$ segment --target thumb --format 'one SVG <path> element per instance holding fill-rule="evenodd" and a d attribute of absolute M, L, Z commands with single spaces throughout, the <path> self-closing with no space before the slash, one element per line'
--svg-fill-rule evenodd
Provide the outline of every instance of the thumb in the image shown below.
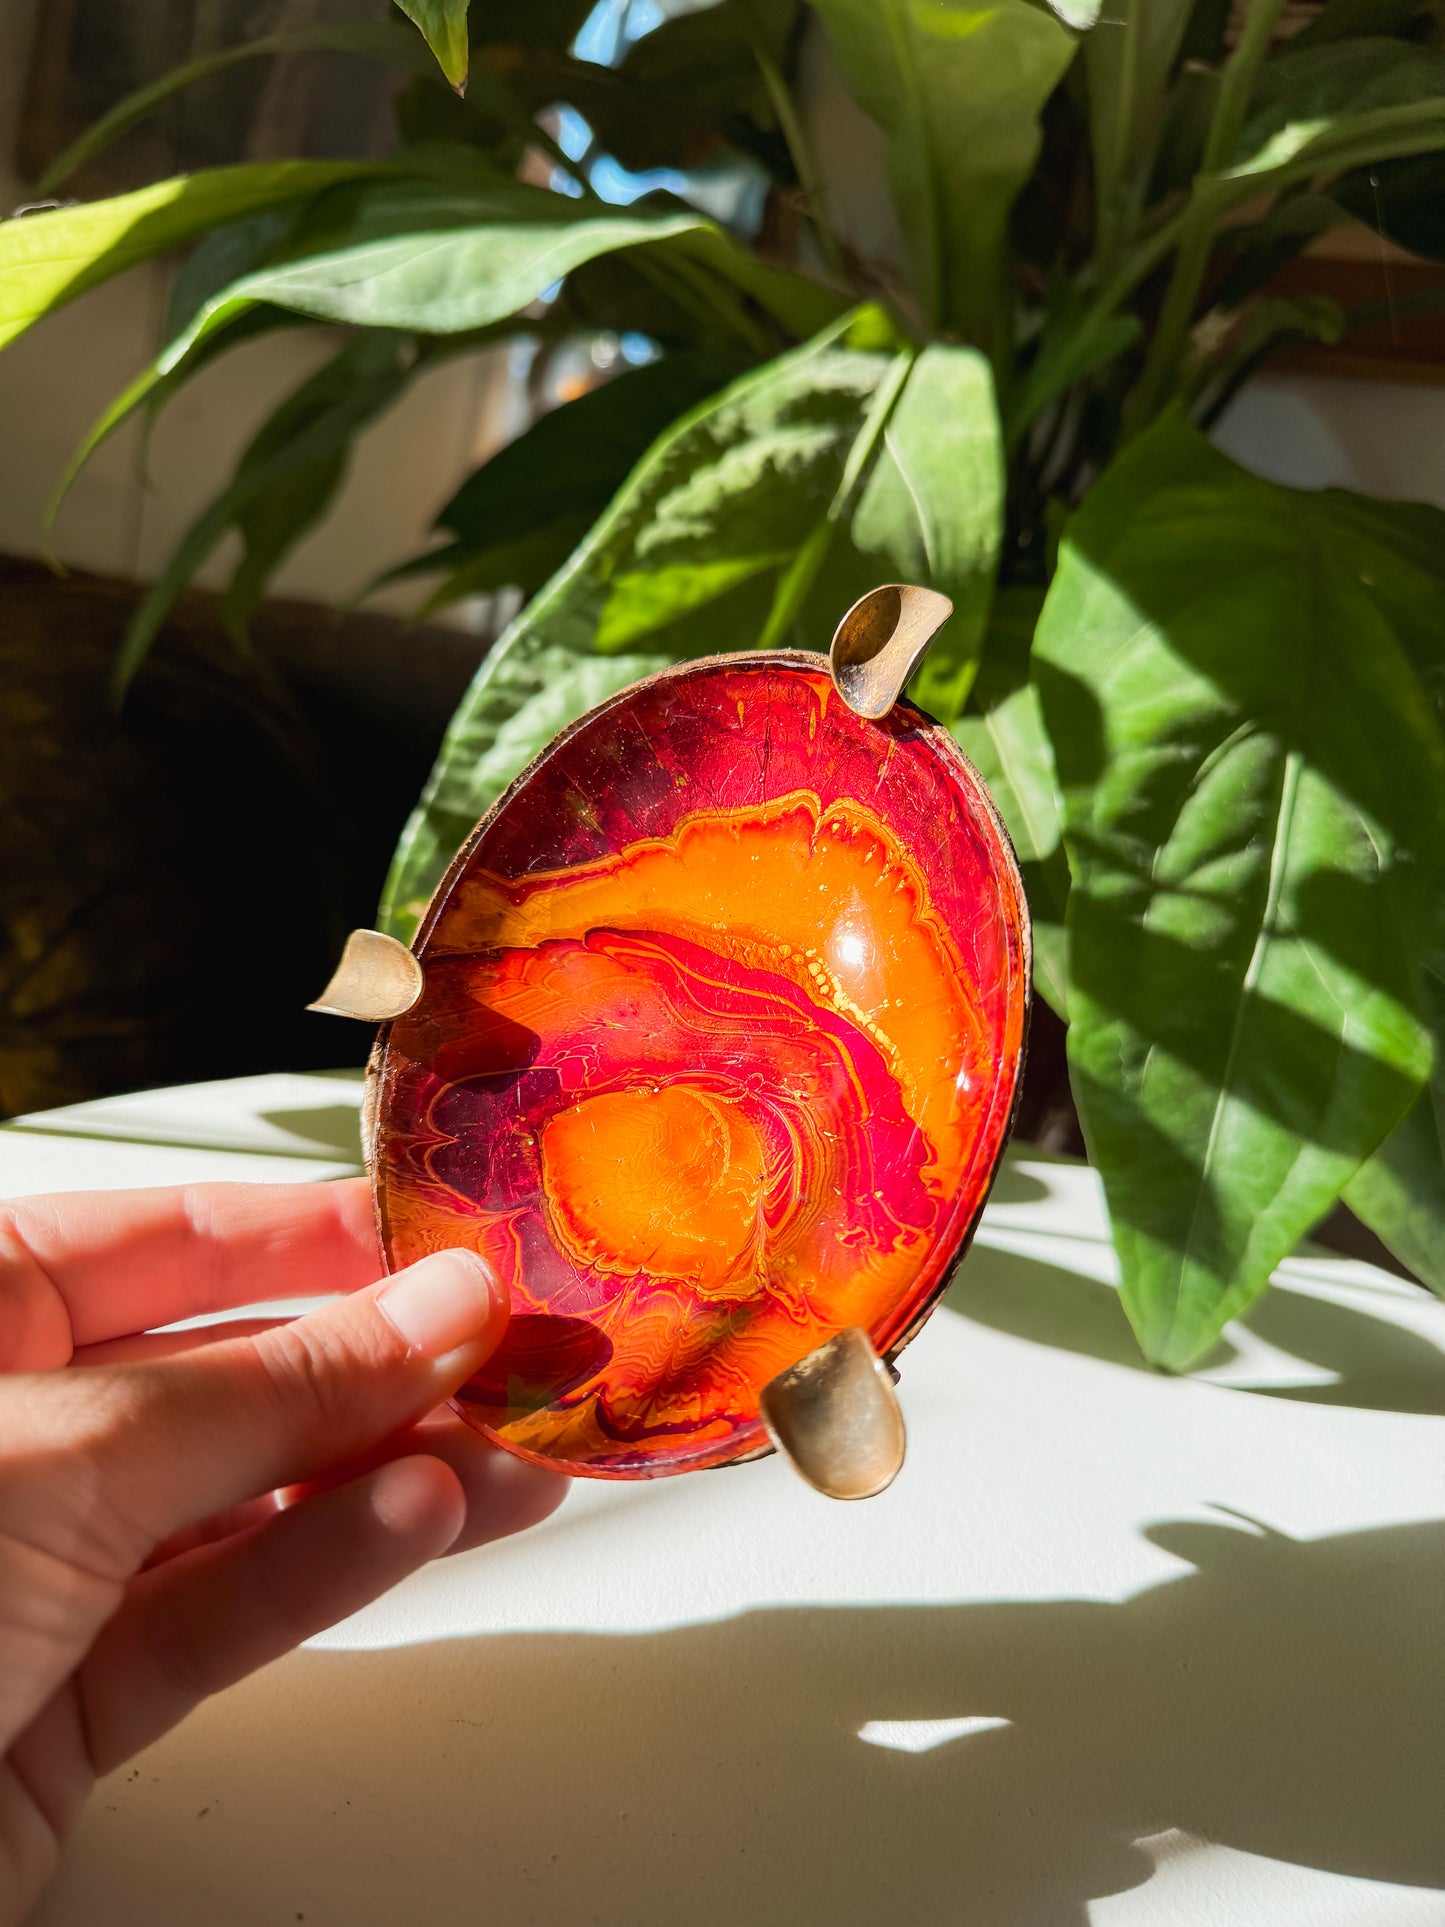
<path fill-rule="evenodd" d="M 65 1375 L 70 1407 L 61 1444 L 72 1467 L 88 1471 L 90 1528 L 99 1510 L 112 1533 L 111 1559 L 132 1571 L 161 1540 L 197 1521 L 277 1487 L 307 1482 L 419 1419 L 446 1398 L 493 1353 L 507 1326 L 506 1290 L 479 1256 L 460 1249 L 438 1252 L 383 1281 L 285 1325 L 156 1361 Z"/>

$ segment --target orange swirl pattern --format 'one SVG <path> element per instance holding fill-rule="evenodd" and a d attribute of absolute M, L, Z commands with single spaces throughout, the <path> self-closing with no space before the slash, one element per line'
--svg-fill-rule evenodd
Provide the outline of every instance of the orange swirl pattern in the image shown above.
<path fill-rule="evenodd" d="M 592 714 L 538 760 L 479 829 L 440 887 L 418 941 L 427 986 L 419 1005 L 391 1026 L 382 1057 L 375 1182 L 389 1264 L 396 1268 L 440 1247 L 467 1244 L 489 1258 L 512 1289 L 513 1322 L 501 1351 L 459 1397 L 464 1416 L 511 1451 L 593 1476 L 655 1476 L 725 1462 L 764 1447 L 758 1394 L 769 1379 L 846 1325 L 862 1325 L 882 1354 L 906 1343 L 940 1291 L 977 1215 L 1003 1145 L 1021 1051 L 1027 992 L 1027 922 L 1015 865 L 977 778 L 946 734 L 904 704 L 875 724 L 846 709 L 815 657 L 768 655 L 693 665 L 638 686 Z"/>

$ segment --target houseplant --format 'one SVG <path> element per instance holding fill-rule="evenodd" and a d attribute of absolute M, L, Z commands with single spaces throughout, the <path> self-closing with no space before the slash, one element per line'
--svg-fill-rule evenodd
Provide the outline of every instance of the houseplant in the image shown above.
<path fill-rule="evenodd" d="M 1344 330 L 1339 308 L 1271 293 L 1274 272 L 1335 222 L 1362 217 L 1419 252 L 1445 254 L 1445 29 L 1436 0 L 1333 0 L 1314 8 L 1198 0 L 728 0 L 665 22 L 605 60 L 583 0 L 464 5 L 409 4 L 446 77 L 408 27 L 358 29 L 355 42 L 407 71 L 389 161 L 226 167 L 95 204 L 28 215 L 0 229 L 0 341 L 132 261 L 199 240 L 177 279 L 167 349 L 108 413 L 83 450 L 241 340 L 276 326 L 346 324 L 334 358 L 273 415 L 141 606 L 117 670 L 123 684 L 179 586 L 230 529 L 243 539 L 226 606 L 238 636 L 277 562 L 329 504 L 354 435 L 434 360 L 523 333 L 545 343 L 596 331 L 645 339 L 652 360 L 549 415 L 472 477 L 441 515 L 435 598 L 513 583 L 531 598 L 482 664 L 396 857 L 381 920 L 402 936 L 463 833 L 537 749 L 598 699 L 677 658 L 788 640 L 816 647 L 858 590 L 888 578 L 935 585 L 957 610 L 914 690 L 980 764 L 1020 848 L 1037 930 L 1037 989 L 1068 1022 L 1072 1089 L 1110 1203 L 1126 1308 L 1151 1360 L 1186 1367 L 1340 1196 L 1428 1282 L 1445 1287 L 1440 829 L 1445 801 L 1445 517 L 1433 509 L 1282 489 L 1235 468 L 1200 431 L 1280 341 Z M 811 132 L 819 72 L 836 74 L 877 136 L 903 246 L 899 261 L 853 246 Z M 733 232 L 694 206 L 701 171 L 739 157 L 769 192 L 760 231 Z M 182 73 L 115 111 L 89 147 L 193 76 Z"/>

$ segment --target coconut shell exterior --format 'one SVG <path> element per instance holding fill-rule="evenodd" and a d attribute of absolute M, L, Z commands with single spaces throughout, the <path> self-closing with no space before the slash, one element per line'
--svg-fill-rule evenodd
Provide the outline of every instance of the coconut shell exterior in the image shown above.
<path fill-rule="evenodd" d="M 881 1357 L 896 1354 L 925 1320 L 973 1230 L 1004 1146 L 1022 1064 L 1030 984 L 1029 918 L 1014 855 L 980 779 L 945 730 L 904 701 L 880 721 L 864 721 L 841 701 L 819 656 L 761 652 L 692 663 L 638 684 L 582 719 L 536 760 L 478 827 L 441 882 L 414 944 L 426 975 L 422 999 L 382 1034 L 375 1064 L 374 1180 L 387 1264 L 396 1269 L 446 1246 L 475 1248 L 506 1282 L 514 1309 L 503 1347 L 459 1396 L 458 1409 L 489 1438 L 528 1459 L 592 1477 L 652 1477 L 733 1462 L 767 1448 L 758 1397 L 769 1380 L 847 1326 L 865 1329 Z"/>

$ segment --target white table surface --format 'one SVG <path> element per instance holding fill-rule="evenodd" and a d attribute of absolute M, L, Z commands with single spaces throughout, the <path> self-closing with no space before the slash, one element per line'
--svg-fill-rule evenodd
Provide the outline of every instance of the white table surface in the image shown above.
<path fill-rule="evenodd" d="M 1082 1927 L 1419 1927 L 1445 1918 L 1445 1306 L 1367 1265 L 1311 1254 L 1283 1266 L 1277 1286 L 1192 1380 L 1142 1370 L 1118 1305 L 1097 1184 L 1086 1168 L 1018 1151 L 949 1297 L 902 1362 L 910 1459 L 887 1495 L 852 1507 L 818 1498 L 777 1461 L 648 1485 L 578 1484 L 556 1517 L 520 1539 L 446 1562 L 217 1702 L 102 1785 L 38 1921 L 45 1927 L 128 1927 L 128 1923 L 599 1927 Z M 356 1076 L 268 1076 L 78 1106 L 0 1129 L 0 1194 L 210 1178 L 320 1180 L 357 1169 Z"/>

